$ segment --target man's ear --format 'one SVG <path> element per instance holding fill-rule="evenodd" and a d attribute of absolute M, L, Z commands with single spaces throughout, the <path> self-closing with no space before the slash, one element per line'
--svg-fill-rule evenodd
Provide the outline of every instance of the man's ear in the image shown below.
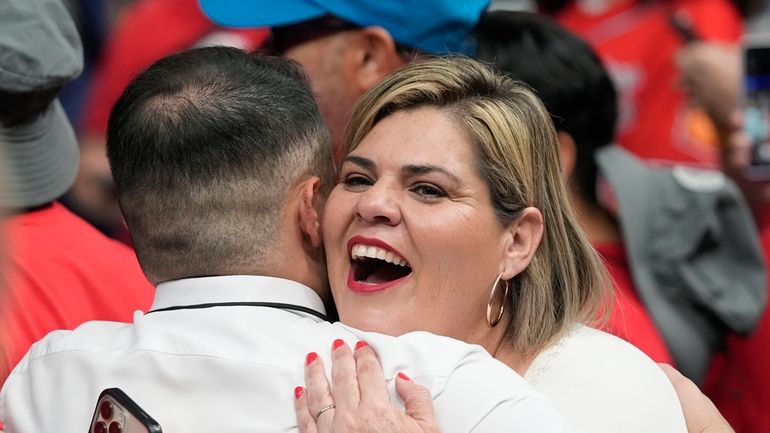
<path fill-rule="evenodd" d="M 321 247 L 322 243 L 320 228 L 320 219 L 319 214 L 322 201 L 319 195 L 319 192 L 321 183 L 318 177 L 314 176 L 303 181 L 300 185 L 299 226 L 303 235 L 313 247 L 317 248 Z"/>
<path fill-rule="evenodd" d="M 573 138 L 569 133 L 562 131 L 558 131 L 557 135 L 560 145 L 560 150 L 559 148 L 562 164 L 563 173 L 566 179 L 570 179 L 575 169 L 577 157 L 577 146 Z"/>
<path fill-rule="evenodd" d="M 381 27 L 375 26 L 362 28 L 358 35 L 359 39 L 356 43 L 360 44 L 356 61 L 358 65 L 358 69 L 357 80 L 360 92 L 363 93 L 372 87 L 386 75 L 392 72 L 407 62 L 398 54 L 396 47 L 396 43 L 388 31 Z"/>
<path fill-rule="evenodd" d="M 543 216 L 539 209 L 532 207 L 528 207 L 523 210 L 521 214 L 517 219 L 510 223 L 507 229 L 504 255 L 500 271 L 503 273 L 502 278 L 508 280 L 519 274 L 530 264 L 541 241 L 544 229 Z"/>

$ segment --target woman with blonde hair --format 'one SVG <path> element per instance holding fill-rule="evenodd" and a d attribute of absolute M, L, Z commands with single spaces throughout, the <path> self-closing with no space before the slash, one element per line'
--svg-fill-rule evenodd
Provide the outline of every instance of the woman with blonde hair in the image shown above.
<path fill-rule="evenodd" d="M 328 198 L 323 225 L 329 280 L 342 323 L 361 329 L 395 335 L 424 330 L 480 345 L 539 389 L 577 426 L 589 432 L 683 432 L 687 429 L 675 392 L 663 372 L 652 361 L 628 343 L 587 326 L 602 314 L 611 293 L 604 267 L 575 220 L 563 178 L 557 138 L 548 114 L 532 90 L 466 57 L 450 57 L 414 62 L 388 77 L 360 98 L 347 131 L 346 155 L 339 168 L 339 182 Z M 372 380 L 372 368 L 359 369 L 357 383 L 354 358 L 367 356 L 362 342 L 354 350 L 337 346 L 332 352 L 335 387 L 331 392 L 323 377 L 321 362 L 308 367 L 308 394 L 297 402 L 301 431 L 377 430 L 394 422 L 386 416 L 368 417 L 365 405 L 382 409 L 387 399 L 384 380 Z M 419 383 L 420 370 L 406 368 L 406 374 Z M 370 398 L 372 387 L 379 399 Z"/>

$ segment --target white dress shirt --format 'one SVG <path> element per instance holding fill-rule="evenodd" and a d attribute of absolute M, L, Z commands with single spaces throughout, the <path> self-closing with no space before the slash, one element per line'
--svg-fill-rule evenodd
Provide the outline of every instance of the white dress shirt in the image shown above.
<path fill-rule="evenodd" d="M 648 357 L 638 349 L 622 339 L 592 328 L 578 325 L 555 345 L 541 352 L 525 374 L 525 379 L 550 400 L 570 421 L 575 426 L 591 433 L 686 433 L 687 429 L 682 411 L 673 386 L 660 368 Z"/>
<path fill-rule="evenodd" d="M 277 278 L 246 276 L 228 276 L 179 280 L 158 285 L 152 310 L 169 310 L 135 314 L 133 324 L 94 321 L 83 324 L 74 331 L 55 331 L 34 345 L 12 373 L 0 393 L 0 419 L 5 420 L 7 433 L 86 433 L 101 390 L 117 386 L 157 420 L 165 433 L 225 432 L 230 433 L 275 433 L 297 431 L 292 395 L 295 386 L 304 384 L 304 357 L 313 350 L 328 361 L 333 339 L 341 338 L 351 345 L 363 339 L 378 352 L 394 400 L 393 379 L 400 370 L 431 389 L 442 433 L 487 432 L 525 432 L 540 433 L 572 431 L 550 403 L 510 369 L 489 356 L 481 347 L 418 331 L 397 338 L 353 330 L 339 324 L 331 324 L 307 312 L 292 309 L 243 305 L 213 306 L 208 304 L 263 302 L 289 304 L 323 313 L 322 301 L 313 290 L 294 282 Z"/>

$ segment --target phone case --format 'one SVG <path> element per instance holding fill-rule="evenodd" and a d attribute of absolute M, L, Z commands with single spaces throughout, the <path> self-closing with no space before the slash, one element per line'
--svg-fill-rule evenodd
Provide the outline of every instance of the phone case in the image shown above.
<path fill-rule="evenodd" d="M 97 401 L 96 407 L 90 424 L 89 433 L 162 433 L 160 425 L 123 391 L 118 388 L 110 388 L 103 390 Z"/>

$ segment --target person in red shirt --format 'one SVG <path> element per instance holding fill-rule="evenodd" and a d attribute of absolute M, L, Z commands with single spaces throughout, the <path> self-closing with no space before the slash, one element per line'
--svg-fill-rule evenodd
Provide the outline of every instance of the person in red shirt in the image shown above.
<path fill-rule="evenodd" d="M 603 257 L 614 282 L 616 300 L 605 329 L 631 342 L 658 362 L 673 363 L 695 381 L 702 382 L 713 352 L 724 342 L 727 332 L 744 333 L 754 329 L 765 304 L 766 273 L 756 230 L 752 227 L 751 214 L 737 187 L 718 171 L 689 169 L 682 167 L 653 167 L 616 146 L 610 146 L 614 138 L 617 104 L 613 84 L 594 51 L 583 41 L 546 17 L 530 14 L 491 12 L 479 26 L 479 57 L 495 64 L 514 78 L 524 81 L 535 89 L 552 115 L 561 145 L 562 163 L 570 185 L 572 202 L 579 222 L 590 240 Z"/>
<path fill-rule="evenodd" d="M 5 259 L 3 296 L 0 305 L 0 341 L 3 349 L 0 359 L 0 384 L 27 351 L 31 344 L 55 329 L 71 329 L 88 320 L 105 320 L 130 321 L 135 310 L 149 308 L 154 290 L 142 273 L 133 250 L 119 242 L 108 238 L 86 222 L 72 213 L 56 201 L 41 207 L 14 215 L 5 224 Z"/>
<path fill-rule="evenodd" d="M 737 41 L 742 34 L 742 20 L 736 7 L 728 0 L 573 0 L 559 2 L 541 1 L 541 10 L 586 40 L 596 49 L 609 71 L 618 89 L 620 113 L 617 140 L 619 144 L 641 158 L 663 163 L 680 162 L 709 167 L 719 167 L 719 134 L 703 110 L 693 107 L 679 83 L 679 73 L 675 60 L 676 52 L 693 36 L 704 40 Z M 675 14 L 693 26 L 689 36 L 677 32 L 670 22 Z"/>
<path fill-rule="evenodd" d="M 73 130 L 56 97 L 61 86 L 76 76 L 82 69 L 82 49 L 75 24 L 59 0 L 26 0 L 0 2 L 0 50 L 3 54 L 0 64 L 0 140 L 5 161 L 12 173 L 0 172 L 0 183 L 5 187 L 0 195 L 0 205 L 12 213 L 3 223 L 5 241 L 3 278 L 0 287 L 0 385 L 33 343 L 50 332 L 62 328 L 71 329 L 88 320 L 130 320 L 134 310 L 149 308 L 154 289 L 143 274 L 131 249 L 107 238 L 55 201 L 72 185 L 78 168 L 78 147 Z"/>
<path fill-rule="evenodd" d="M 615 304 L 605 330 L 629 341 L 657 362 L 673 364 L 673 359 L 660 332 L 650 316 L 635 289 L 618 222 L 614 215 L 600 204 L 596 191 L 598 169 L 593 155 L 598 149 L 610 144 L 614 138 L 617 113 L 617 100 L 613 84 L 594 51 L 584 42 L 547 18 L 533 14 L 502 12 L 490 12 L 482 21 L 478 28 L 479 58 L 492 62 L 512 77 L 523 81 L 534 88 L 553 117 L 561 144 L 563 166 L 570 183 L 572 200 L 580 224 L 605 261 L 615 286 Z"/>
<path fill-rule="evenodd" d="M 770 256 L 770 182 L 747 178 L 745 173 L 751 158 L 750 138 L 743 131 L 743 126 L 740 121 L 739 96 L 741 85 L 741 52 L 738 46 L 703 42 L 689 46 L 679 52 L 679 61 L 686 81 L 693 94 L 721 127 L 726 138 L 724 145 L 724 168 L 741 186 L 748 201 L 752 204 L 766 258 Z M 770 428 L 770 374 L 767 367 L 770 363 L 770 309 L 766 309 L 754 333 L 746 337 L 730 336 L 727 341 L 723 351 L 716 355 L 703 389 L 739 433 L 768 432 Z M 708 83 L 721 83 L 719 87 L 707 86 Z"/>

